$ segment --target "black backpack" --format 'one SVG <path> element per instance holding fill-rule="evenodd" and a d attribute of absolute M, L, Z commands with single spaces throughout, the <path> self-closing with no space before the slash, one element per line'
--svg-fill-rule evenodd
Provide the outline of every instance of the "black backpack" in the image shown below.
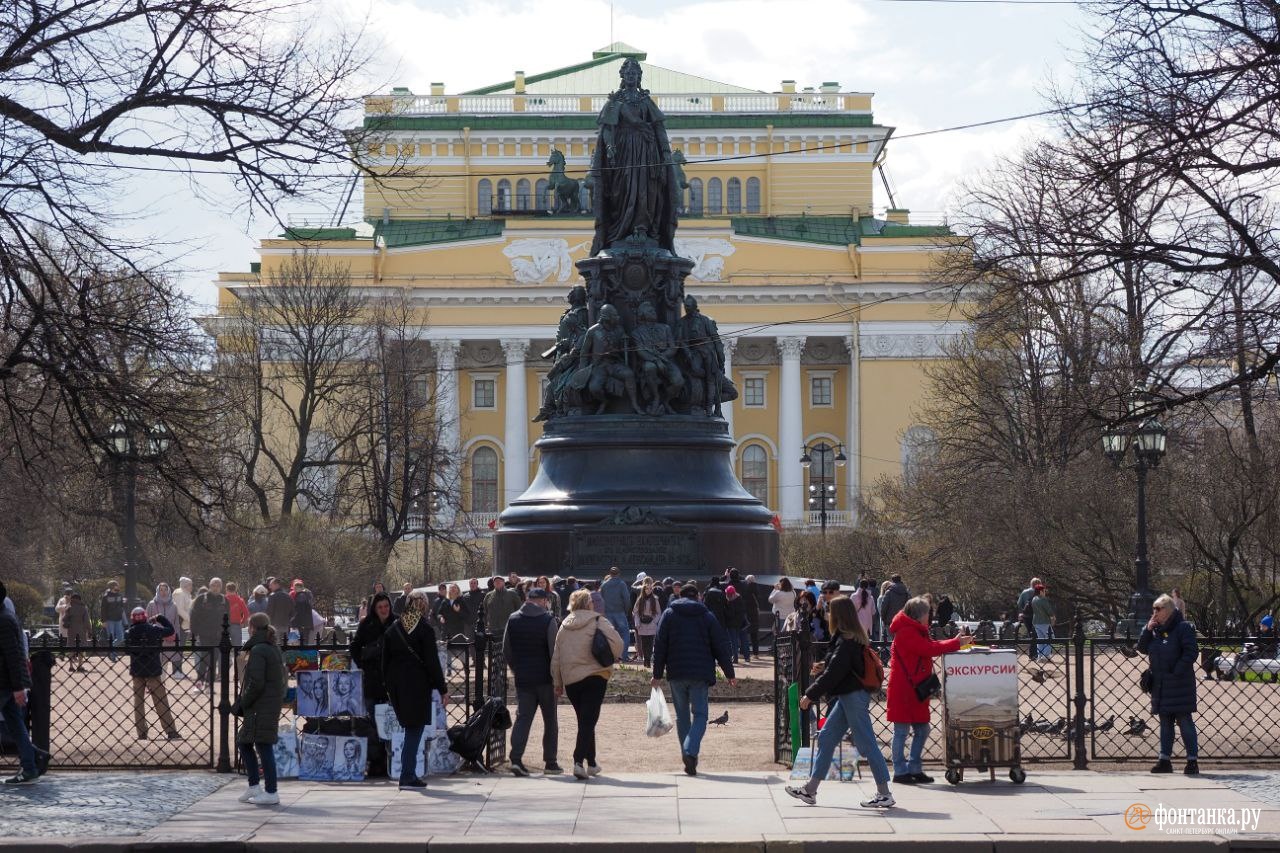
<path fill-rule="evenodd" d="M 612 666 L 616 660 L 607 636 L 600 631 L 597 616 L 597 622 L 591 644 L 591 654 L 601 666 L 606 668 Z"/>

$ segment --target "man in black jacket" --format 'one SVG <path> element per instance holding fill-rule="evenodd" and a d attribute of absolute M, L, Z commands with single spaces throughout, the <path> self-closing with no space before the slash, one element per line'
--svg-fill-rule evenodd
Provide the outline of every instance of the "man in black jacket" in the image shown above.
<path fill-rule="evenodd" d="M 285 590 L 280 580 L 273 577 L 269 582 L 271 591 L 267 600 L 267 612 L 271 626 L 274 630 L 281 646 L 286 645 L 289 631 L 289 623 L 293 613 L 293 600 Z"/>
<path fill-rule="evenodd" d="M 535 712 L 540 712 L 543 724 L 543 756 L 547 775 L 563 772 L 556 760 L 558 745 L 557 705 L 550 668 L 558 625 L 548 609 L 551 605 L 549 592 L 536 587 L 530 589 L 527 600 L 508 618 L 503 636 L 503 651 L 506 662 L 514 674 L 517 700 L 517 711 L 512 730 L 509 758 L 512 773 L 517 776 L 529 776 L 529 771 L 522 760 Z"/>
<path fill-rule="evenodd" d="M 168 701 L 166 689 L 163 682 L 160 652 L 163 640 L 175 634 L 175 628 L 164 616 L 157 614 L 148 621 L 145 609 L 138 607 L 131 612 L 131 624 L 126 634 L 126 642 L 131 647 L 130 660 L 130 672 L 132 679 L 134 712 L 137 738 L 144 741 L 148 739 L 148 728 L 145 712 L 145 696 L 150 694 L 162 727 L 169 740 L 180 740 L 182 736 L 178 733 Z"/>
<path fill-rule="evenodd" d="M 113 663 L 117 657 L 114 647 L 122 643 L 124 639 L 124 617 L 125 599 L 119 590 L 119 583 L 114 580 L 110 580 L 100 602 L 100 617 L 111 648 L 109 656 Z"/>
<path fill-rule="evenodd" d="M 28 691 L 32 685 L 30 671 L 24 654 L 20 626 L 16 618 L 2 606 L 8 590 L 0 582 L 0 712 L 10 737 L 16 743 L 21 769 L 15 776 L 4 780 L 3 785 L 20 785 L 34 782 L 39 778 L 35 750 L 31 742 L 24 718 Z"/>
<path fill-rule="evenodd" d="M 208 589 L 198 594 L 192 603 L 190 614 L 190 626 L 197 645 L 208 647 L 216 646 L 221 642 L 223 617 L 229 615 L 229 604 L 223 593 L 223 584 L 220 578 L 210 578 Z M 215 681 L 217 672 L 217 653 L 210 651 L 197 652 L 197 686 Z"/>
<path fill-rule="evenodd" d="M 721 586 L 721 578 L 713 576 L 703 595 L 703 604 L 717 620 L 723 630 L 727 633 L 729 629 L 729 611 L 727 598 Z"/>

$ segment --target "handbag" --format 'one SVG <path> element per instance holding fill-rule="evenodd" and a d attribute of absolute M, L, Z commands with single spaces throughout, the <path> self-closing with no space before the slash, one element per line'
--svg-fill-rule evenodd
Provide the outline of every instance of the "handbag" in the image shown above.
<path fill-rule="evenodd" d="M 913 688 L 918 700 L 924 702 L 937 695 L 941 692 L 941 682 L 936 673 L 931 671 L 929 676 L 923 680 L 917 683 L 912 683 L 910 677 L 905 675 L 905 664 L 903 669 L 904 675 Z M 899 652 L 897 656 L 899 663 L 903 663 Z"/>
<path fill-rule="evenodd" d="M 1151 694 L 1153 687 L 1153 675 L 1151 669 L 1147 668 L 1142 671 L 1139 680 L 1139 685 L 1142 692 L 1146 694 Z"/>
<path fill-rule="evenodd" d="M 611 667 L 616 660 L 607 636 L 600 632 L 598 621 L 591 643 L 591 652 L 594 659 L 603 667 Z"/>

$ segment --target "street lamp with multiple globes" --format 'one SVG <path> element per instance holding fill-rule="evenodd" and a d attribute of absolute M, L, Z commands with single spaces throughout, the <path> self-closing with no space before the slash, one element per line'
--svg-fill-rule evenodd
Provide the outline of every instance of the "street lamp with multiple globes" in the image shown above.
<path fill-rule="evenodd" d="M 810 510 L 818 510 L 821 532 L 825 536 L 828 509 L 834 509 L 836 505 L 836 488 L 833 474 L 829 474 L 830 470 L 825 458 L 833 454 L 836 467 L 843 467 L 847 461 L 842 444 L 833 449 L 827 442 L 819 442 L 813 445 L 807 445 L 803 448 L 800 463 L 804 469 L 811 470 L 814 455 L 818 457 L 818 472 L 816 477 L 811 473 L 808 489 L 808 505 Z"/>
<path fill-rule="evenodd" d="M 422 583 L 427 587 L 430 583 L 429 554 L 429 546 L 432 530 L 432 519 L 444 508 L 441 498 L 442 492 L 435 490 L 428 490 L 419 494 L 418 498 L 411 504 L 411 512 L 422 520 L 420 528 L 423 538 Z"/>
<path fill-rule="evenodd" d="M 126 612 L 138 604 L 137 595 L 138 571 L 141 561 L 138 542 L 136 513 L 139 466 L 158 462 L 168 450 L 172 437 L 167 427 L 160 423 L 148 425 L 134 419 L 126 418 L 115 422 L 103 438 L 99 446 L 110 463 L 114 481 L 122 499 L 124 536 L 123 575 L 126 605 Z"/>
<path fill-rule="evenodd" d="M 1111 428 L 1105 429 L 1102 436 L 1104 453 L 1118 468 L 1124 463 L 1129 449 L 1133 449 L 1134 461 L 1130 466 L 1137 473 L 1137 540 L 1135 558 L 1135 589 L 1130 600 L 1130 613 L 1136 625 L 1143 625 L 1150 617 L 1155 596 L 1150 587 L 1150 569 L 1147 539 L 1146 485 L 1148 471 L 1158 467 L 1166 450 L 1167 430 L 1155 417 L 1148 417 L 1133 431 Z"/>

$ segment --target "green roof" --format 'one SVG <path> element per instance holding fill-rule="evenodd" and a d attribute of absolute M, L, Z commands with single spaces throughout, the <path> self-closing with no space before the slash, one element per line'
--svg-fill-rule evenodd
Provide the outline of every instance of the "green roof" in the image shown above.
<path fill-rule="evenodd" d="M 355 229 L 347 227 L 290 227 L 280 235 L 282 238 L 301 241 L 336 240 L 351 240 L 356 239 Z"/>
<path fill-rule="evenodd" d="M 644 62 L 647 53 L 622 42 L 615 42 L 594 52 L 591 60 L 546 72 L 525 76 L 525 90 L 527 94 L 594 95 L 611 93 L 619 87 L 619 69 L 628 58 L 640 61 L 645 89 L 665 95 L 688 93 L 729 94 L 759 94 L 760 90 L 736 86 Z M 508 94 L 515 92 L 515 79 L 461 93 L 465 95 Z"/>
<path fill-rule="evenodd" d="M 479 239 L 501 235 L 505 224 L 504 219 L 446 219 L 442 220 L 393 220 L 389 222 L 378 220 L 369 220 L 375 227 L 375 236 L 385 237 L 386 247 L 392 248 Z"/>
<path fill-rule="evenodd" d="M 790 216 L 734 217 L 731 221 L 735 233 L 746 236 L 844 246 L 861 244 L 864 238 L 943 237 L 954 236 L 949 226 L 919 226 L 894 223 L 872 217 L 862 217 L 855 223 L 847 216 L 820 216 Z"/>
<path fill-rule="evenodd" d="M 367 116 L 363 124 L 366 129 L 377 131 L 422 130 L 462 130 L 465 126 L 475 130 L 595 130 L 597 119 L 595 114 L 543 115 L 530 113 L 480 116 L 460 113 L 428 116 Z M 705 113 L 689 115 L 667 115 L 665 124 L 668 129 L 720 129 L 763 128 L 769 125 L 779 128 L 842 128 L 875 126 L 872 115 L 835 113 L 793 114 L 783 113 L 775 114 Z"/>

